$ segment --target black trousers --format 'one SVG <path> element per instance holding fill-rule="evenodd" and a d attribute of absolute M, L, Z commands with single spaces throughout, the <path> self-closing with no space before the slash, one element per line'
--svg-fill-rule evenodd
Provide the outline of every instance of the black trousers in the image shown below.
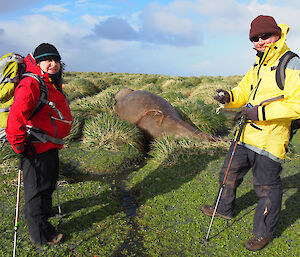
<path fill-rule="evenodd" d="M 25 215 L 28 225 L 29 234 L 32 241 L 37 244 L 43 244 L 52 240 L 57 233 L 54 227 L 48 222 L 48 218 L 51 216 L 52 208 L 52 194 L 56 187 L 59 171 L 59 166 L 58 149 L 55 148 L 41 154 L 34 155 L 21 158 L 21 169 L 23 172 L 23 177 L 25 200 Z"/>
<path fill-rule="evenodd" d="M 280 176 L 282 169 L 281 164 L 272 160 L 265 156 L 258 154 L 247 148 L 241 145 L 237 145 L 237 146 L 227 178 L 219 204 L 217 211 L 226 215 L 233 216 L 237 187 L 241 184 L 246 173 L 252 168 L 254 189 L 258 198 L 258 203 L 257 205 L 253 223 L 253 234 L 259 237 L 265 237 L 273 235 L 278 222 L 281 209 L 282 199 L 282 184 Z M 219 179 L 220 185 L 222 185 L 231 155 L 233 147 L 233 143 L 230 147 L 222 168 Z"/>

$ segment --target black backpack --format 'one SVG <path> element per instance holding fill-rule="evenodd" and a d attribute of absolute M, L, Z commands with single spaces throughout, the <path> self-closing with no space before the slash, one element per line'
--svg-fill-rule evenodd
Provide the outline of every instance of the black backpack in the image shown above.
<path fill-rule="evenodd" d="M 285 71 L 288 63 L 291 59 L 296 57 L 299 58 L 299 56 L 295 53 L 291 51 L 287 51 L 279 60 L 279 63 L 276 70 L 276 80 L 278 87 L 282 90 L 284 89 L 285 81 Z M 300 119 L 295 119 L 297 120 L 293 120 L 291 124 L 291 130 L 290 141 L 292 138 L 300 127 Z"/>

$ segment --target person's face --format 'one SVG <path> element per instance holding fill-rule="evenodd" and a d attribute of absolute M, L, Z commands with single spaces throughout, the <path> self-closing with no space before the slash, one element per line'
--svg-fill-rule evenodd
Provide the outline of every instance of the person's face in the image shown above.
<path fill-rule="evenodd" d="M 250 40 L 253 42 L 254 46 L 255 49 L 259 51 L 264 52 L 266 47 L 268 44 L 276 42 L 279 38 L 279 35 L 269 34 L 262 34 L 264 35 L 260 35 Z"/>
<path fill-rule="evenodd" d="M 56 61 L 52 59 L 53 60 L 47 60 L 39 62 L 38 65 L 41 69 L 43 71 L 50 74 L 54 74 L 58 72 L 60 69 L 60 61 Z"/>

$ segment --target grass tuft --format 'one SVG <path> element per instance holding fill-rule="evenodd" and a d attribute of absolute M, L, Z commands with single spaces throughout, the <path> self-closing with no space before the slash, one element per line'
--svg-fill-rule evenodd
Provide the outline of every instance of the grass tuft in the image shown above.
<path fill-rule="evenodd" d="M 120 119 L 115 115 L 111 113 L 99 113 L 96 117 L 92 118 L 85 123 L 83 130 L 83 142 L 86 147 L 93 149 L 97 148 L 101 148 L 109 150 L 118 151 L 121 144 L 129 144 L 130 146 L 138 148 L 141 144 L 141 132 L 134 125 Z"/>

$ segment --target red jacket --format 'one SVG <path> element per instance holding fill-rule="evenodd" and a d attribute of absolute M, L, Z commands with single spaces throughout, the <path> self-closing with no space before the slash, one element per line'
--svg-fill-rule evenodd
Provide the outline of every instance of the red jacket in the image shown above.
<path fill-rule="evenodd" d="M 59 116 L 51 107 L 46 104 L 28 121 L 29 117 L 36 106 L 40 96 L 39 83 L 34 78 L 28 77 L 23 78 L 16 88 L 14 100 L 8 118 L 6 131 L 8 140 L 16 153 L 22 153 L 24 150 L 27 143 L 26 140 L 26 125 L 36 127 L 44 131 L 49 136 L 62 139 L 68 135 L 70 131 L 72 123 L 72 118 L 70 109 L 67 101 L 64 95 L 58 90 L 55 87 L 51 82 L 48 73 L 43 74 L 39 66 L 38 67 L 31 53 L 23 60 L 26 65 L 26 71 L 40 76 L 44 80 L 49 92 L 48 100 L 54 102 L 57 108 L 62 114 L 65 119 L 63 121 L 59 120 Z M 61 149 L 63 145 L 61 144 L 57 144 L 47 141 L 46 143 L 38 142 L 33 143 L 33 145 L 37 154 L 42 153 L 53 148 Z"/>

